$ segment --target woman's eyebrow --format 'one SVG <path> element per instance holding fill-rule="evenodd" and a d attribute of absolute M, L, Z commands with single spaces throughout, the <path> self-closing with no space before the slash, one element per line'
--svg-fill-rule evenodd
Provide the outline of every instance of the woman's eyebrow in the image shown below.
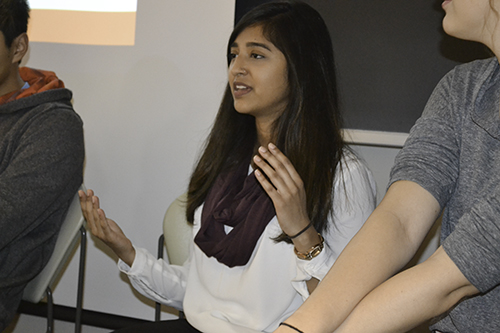
<path fill-rule="evenodd" d="M 263 43 L 255 42 L 249 42 L 245 44 L 247 45 L 245 46 L 250 47 L 258 47 L 263 48 L 271 52 L 273 52 L 272 51 L 268 45 Z M 233 42 L 230 47 L 231 48 L 236 48 L 238 47 L 238 43 L 234 42 Z"/>
<path fill-rule="evenodd" d="M 245 45 L 248 47 L 258 47 L 266 49 L 266 50 L 271 51 L 270 47 L 263 43 L 253 42 L 249 42 Z"/>

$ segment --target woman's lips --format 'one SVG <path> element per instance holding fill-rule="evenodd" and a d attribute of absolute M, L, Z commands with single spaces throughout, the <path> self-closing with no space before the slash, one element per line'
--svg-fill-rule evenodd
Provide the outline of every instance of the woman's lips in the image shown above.
<path fill-rule="evenodd" d="M 234 98 L 238 98 L 243 96 L 249 93 L 252 89 L 251 87 L 245 84 L 238 82 L 234 82 L 233 85 L 233 94 Z"/>

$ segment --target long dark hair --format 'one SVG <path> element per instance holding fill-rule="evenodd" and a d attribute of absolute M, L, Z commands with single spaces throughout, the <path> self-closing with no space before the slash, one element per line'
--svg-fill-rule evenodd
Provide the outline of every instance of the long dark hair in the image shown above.
<path fill-rule="evenodd" d="M 246 14 L 235 27 L 229 39 L 227 52 L 229 65 L 230 47 L 240 33 L 248 27 L 261 26 L 265 37 L 283 53 L 287 62 L 289 93 L 290 98 L 286 109 L 273 125 L 273 137 L 277 146 L 290 159 L 303 181 L 307 197 L 307 208 L 309 216 L 317 231 L 321 232 L 325 230 L 333 209 L 333 186 L 336 170 L 343 156 L 344 144 L 340 130 L 342 126 L 341 116 L 338 107 L 333 49 L 327 27 L 318 12 L 308 5 L 298 1 L 268 3 L 258 6 Z M 195 210 L 204 202 L 210 188 L 219 174 L 242 163 L 251 163 L 248 159 L 256 144 L 256 135 L 255 120 L 252 116 L 239 114 L 234 108 L 232 95 L 228 84 L 226 89 L 213 127 L 205 145 L 204 151 L 191 177 L 188 191 L 187 220 L 193 223 Z M 277 240 L 290 241 L 283 233 Z"/>

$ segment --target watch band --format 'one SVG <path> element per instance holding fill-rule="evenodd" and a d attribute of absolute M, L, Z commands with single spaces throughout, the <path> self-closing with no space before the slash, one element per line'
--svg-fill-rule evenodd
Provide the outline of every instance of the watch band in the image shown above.
<path fill-rule="evenodd" d="M 323 249 L 324 247 L 324 238 L 318 233 L 319 239 L 320 237 L 320 242 L 312 247 L 310 250 L 304 253 L 300 252 L 294 247 L 294 251 L 296 255 L 299 259 L 306 260 L 310 260 L 319 255 Z"/>

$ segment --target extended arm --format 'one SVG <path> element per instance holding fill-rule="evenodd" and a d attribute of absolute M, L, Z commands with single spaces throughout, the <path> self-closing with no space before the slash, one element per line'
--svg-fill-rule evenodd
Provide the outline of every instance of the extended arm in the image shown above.
<path fill-rule="evenodd" d="M 405 332 L 425 321 L 444 313 L 465 297 L 477 294 L 478 290 L 468 281 L 442 248 L 441 246 L 430 258 L 423 263 L 398 274 L 375 289 L 361 301 L 348 318 L 336 332 L 340 333 L 370 332 L 376 333 Z"/>
<path fill-rule="evenodd" d="M 101 240 L 114 251 L 121 260 L 118 265 L 121 271 L 127 274 L 134 288 L 140 293 L 149 298 L 167 305 L 172 306 L 178 309 L 182 309 L 182 303 L 184 296 L 190 257 L 183 266 L 170 265 L 161 259 L 157 259 L 144 249 L 134 247 L 131 242 L 125 235 L 119 226 L 112 220 L 106 217 L 105 213 L 100 207 L 99 199 L 90 188 L 87 192 L 79 191 L 80 201 L 82 210 L 92 234 Z"/>
<path fill-rule="evenodd" d="M 293 316 L 285 321 L 308 333 L 323 332 L 331 332 L 338 328 L 360 301 L 370 292 L 402 268 L 412 257 L 440 212 L 439 204 L 431 194 L 415 183 L 407 181 L 399 181 L 392 185 L 381 203 L 373 213 L 362 228 L 344 250 L 328 274 L 316 290 Z M 277 332 L 291 332 L 290 328 L 280 327 Z"/>
<path fill-rule="evenodd" d="M 106 218 L 104 211 L 100 208 L 99 199 L 98 197 L 94 195 L 93 191 L 89 189 L 86 193 L 80 190 L 79 192 L 81 208 L 84 216 L 93 235 L 100 239 L 109 247 L 114 251 L 116 255 L 128 265 L 132 267 L 136 253 L 131 241 L 127 238 L 119 226 L 113 220 Z"/>

